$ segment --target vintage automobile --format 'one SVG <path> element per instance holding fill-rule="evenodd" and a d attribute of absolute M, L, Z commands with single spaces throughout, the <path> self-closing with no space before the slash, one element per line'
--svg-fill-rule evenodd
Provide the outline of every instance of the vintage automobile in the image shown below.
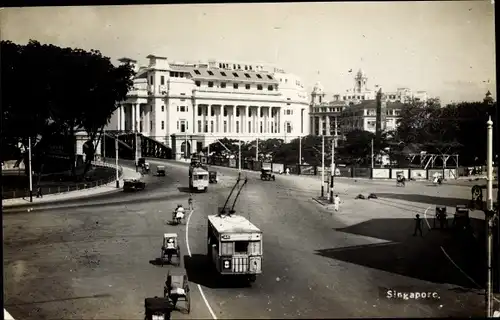
<path fill-rule="evenodd" d="M 261 169 L 261 180 L 264 180 L 268 181 L 272 180 L 275 181 L 275 176 L 272 172 L 271 169 L 267 169 L 267 168 L 265 169 Z"/>
<path fill-rule="evenodd" d="M 190 311 L 190 292 L 189 283 L 188 279 L 187 274 L 178 274 L 172 275 L 170 269 L 167 274 L 167 279 L 165 283 L 164 290 L 164 297 L 172 304 L 174 311 L 177 307 L 177 303 L 180 301 L 183 301 L 185 306 L 183 308 L 189 315 Z M 183 271 L 175 271 L 180 273 Z"/>
<path fill-rule="evenodd" d="M 161 166 L 157 166 L 157 168 L 156 172 L 157 176 L 165 176 L 166 172 L 165 170 L 165 166 L 159 165 Z"/>
<path fill-rule="evenodd" d="M 168 298 L 165 297 L 161 298 L 157 296 L 153 298 L 146 298 L 144 302 L 145 314 L 145 320 L 166 320 L 171 318 L 171 312 L 174 308 L 174 307 Z"/>
<path fill-rule="evenodd" d="M 217 172 L 215 171 L 209 171 L 209 183 L 216 183 L 214 184 L 218 183 L 217 174 Z"/>
<path fill-rule="evenodd" d="M 126 192 L 136 191 L 145 189 L 145 182 L 138 179 L 125 179 L 124 181 L 123 190 Z"/>
<path fill-rule="evenodd" d="M 162 267 L 166 263 L 175 265 L 180 266 L 181 262 L 181 254 L 180 247 L 178 243 L 178 235 L 175 233 L 165 233 L 163 236 L 163 243 L 161 249 L 160 263 Z M 172 257 L 176 256 L 176 261 L 174 264 L 172 261 Z"/>

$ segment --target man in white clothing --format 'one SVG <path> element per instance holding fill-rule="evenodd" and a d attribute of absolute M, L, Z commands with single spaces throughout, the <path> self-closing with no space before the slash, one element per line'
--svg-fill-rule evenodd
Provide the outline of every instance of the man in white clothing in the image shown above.
<path fill-rule="evenodd" d="M 340 203 L 340 199 L 338 195 L 335 195 L 334 200 L 334 209 L 336 212 L 339 211 Z"/>

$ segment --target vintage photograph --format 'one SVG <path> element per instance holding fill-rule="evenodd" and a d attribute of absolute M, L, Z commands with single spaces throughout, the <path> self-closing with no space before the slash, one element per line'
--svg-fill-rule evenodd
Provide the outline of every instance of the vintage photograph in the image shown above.
<path fill-rule="evenodd" d="M 237 3 L 43 7 L 10 7 L 0 9 L 2 122 L 1 165 L 5 318 L 13 320 L 68 319 L 264 319 L 500 317 L 500 226 L 498 206 L 498 127 L 494 3 L 490 1 L 436 1 L 352 2 Z"/>

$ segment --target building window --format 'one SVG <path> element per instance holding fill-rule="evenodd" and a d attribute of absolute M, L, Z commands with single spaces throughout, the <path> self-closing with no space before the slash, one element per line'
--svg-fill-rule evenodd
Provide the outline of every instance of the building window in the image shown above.
<path fill-rule="evenodd" d="M 208 70 L 207 73 L 212 76 L 214 75 L 212 71 Z"/>
<path fill-rule="evenodd" d="M 268 89 L 269 91 L 273 91 L 274 87 L 272 85 L 268 85 Z"/>
<path fill-rule="evenodd" d="M 161 109 L 161 111 L 164 112 L 164 106 L 162 104 Z"/>
<path fill-rule="evenodd" d="M 226 88 L 226 83 L 225 82 L 221 82 L 220 87 L 222 88 Z"/>
<path fill-rule="evenodd" d="M 198 116 L 202 116 L 202 107 L 200 106 L 196 107 L 198 108 Z"/>
<path fill-rule="evenodd" d="M 180 112 L 186 112 L 186 107 L 184 106 L 180 106 Z"/>
<path fill-rule="evenodd" d="M 257 78 L 262 79 L 262 76 L 260 74 L 256 74 Z"/>
<path fill-rule="evenodd" d="M 263 86 L 259 84 L 258 86 L 257 84 L 257 88 L 258 90 L 262 90 L 263 88 Z"/>
<path fill-rule="evenodd" d="M 150 125 L 149 129 L 152 130 L 153 130 L 153 121 L 150 121 Z"/>
<path fill-rule="evenodd" d="M 252 115 L 251 109 L 249 107 L 248 112 L 248 117 L 251 117 Z"/>
<path fill-rule="evenodd" d="M 161 130 L 164 130 L 165 129 L 165 125 L 164 121 L 161 121 Z"/>
<path fill-rule="evenodd" d="M 177 112 L 181 111 L 180 110 L 179 106 L 177 106 Z"/>
<path fill-rule="evenodd" d="M 165 81 L 164 76 L 161 76 L 160 79 L 160 84 L 163 85 L 164 85 L 164 79 Z"/>
<path fill-rule="evenodd" d="M 223 129 L 224 131 L 222 132 L 226 133 L 227 131 L 227 121 L 224 121 L 223 124 L 224 128 Z"/>
<path fill-rule="evenodd" d="M 265 110 L 261 109 L 260 110 L 260 117 L 263 117 L 264 113 L 263 111 Z"/>
<path fill-rule="evenodd" d="M 210 132 L 213 133 L 214 131 L 214 121 L 210 121 Z"/>
<path fill-rule="evenodd" d="M 228 109 L 224 108 L 223 116 L 226 117 L 227 117 L 227 110 Z"/>
<path fill-rule="evenodd" d="M 201 86 L 201 82 L 199 81 L 195 81 L 196 86 L 200 87 Z"/>
<path fill-rule="evenodd" d="M 261 120 L 260 123 L 260 133 L 263 133 L 263 124 Z"/>
<path fill-rule="evenodd" d="M 238 77 L 240 76 L 235 72 L 233 72 L 233 76 L 237 78 Z"/>
<path fill-rule="evenodd" d="M 201 120 L 198 120 L 198 128 L 197 132 L 202 132 L 202 124 Z"/>
<path fill-rule="evenodd" d="M 205 120 L 204 125 L 204 132 L 207 133 L 208 133 L 208 120 Z"/>
<path fill-rule="evenodd" d="M 271 133 L 274 133 L 274 124 L 275 123 L 271 122 Z"/>
<path fill-rule="evenodd" d="M 221 75 L 225 77 L 227 76 L 225 72 L 220 72 Z"/>
<path fill-rule="evenodd" d="M 245 84 L 245 87 L 248 91 L 250 88 L 250 84 Z"/>
<path fill-rule="evenodd" d="M 248 132 L 251 133 L 252 133 L 252 130 L 251 121 L 248 121 Z"/>
<path fill-rule="evenodd" d="M 239 121 L 236 121 L 236 133 L 239 133 Z"/>
<path fill-rule="evenodd" d="M 247 73 L 243 74 L 248 78 L 251 78 L 249 74 Z"/>
<path fill-rule="evenodd" d="M 154 84 L 153 80 L 153 76 L 150 76 L 150 84 L 153 85 Z"/>
<path fill-rule="evenodd" d="M 194 70 L 194 73 L 197 75 L 201 75 L 200 71 L 198 70 Z"/>
<path fill-rule="evenodd" d="M 215 116 L 215 112 L 214 108 L 211 108 L 211 115 L 212 117 Z"/>
<path fill-rule="evenodd" d="M 238 89 L 238 84 L 237 83 L 233 83 L 233 87 L 234 89 Z"/>
<path fill-rule="evenodd" d="M 289 122 L 288 121 L 285 125 L 286 134 L 287 133 L 291 133 L 292 131 L 291 123 Z"/>
<path fill-rule="evenodd" d="M 208 82 L 208 87 L 212 88 L 214 85 L 214 83 L 212 82 Z"/>
<path fill-rule="evenodd" d="M 236 117 L 240 117 L 240 109 L 238 108 L 236 108 Z"/>

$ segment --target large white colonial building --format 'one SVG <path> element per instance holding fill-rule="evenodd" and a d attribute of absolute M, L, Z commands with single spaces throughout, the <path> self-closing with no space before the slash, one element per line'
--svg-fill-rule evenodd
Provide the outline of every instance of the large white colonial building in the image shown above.
<path fill-rule="evenodd" d="M 171 147 L 178 158 L 184 151 L 184 145 L 188 146 L 187 153 L 197 151 L 218 139 L 225 138 L 251 141 L 257 139 L 279 138 L 288 140 L 309 134 L 309 100 L 303 84 L 299 78 L 278 68 L 261 64 L 211 60 L 206 62 L 190 63 L 175 63 L 162 56 L 148 55 L 149 66 L 137 69 L 136 61 L 123 57 L 120 62 L 133 64 L 137 71 L 134 80 L 134 86 L 121 106 L 113 116 L 107 129 L 137 131 Z"/>

